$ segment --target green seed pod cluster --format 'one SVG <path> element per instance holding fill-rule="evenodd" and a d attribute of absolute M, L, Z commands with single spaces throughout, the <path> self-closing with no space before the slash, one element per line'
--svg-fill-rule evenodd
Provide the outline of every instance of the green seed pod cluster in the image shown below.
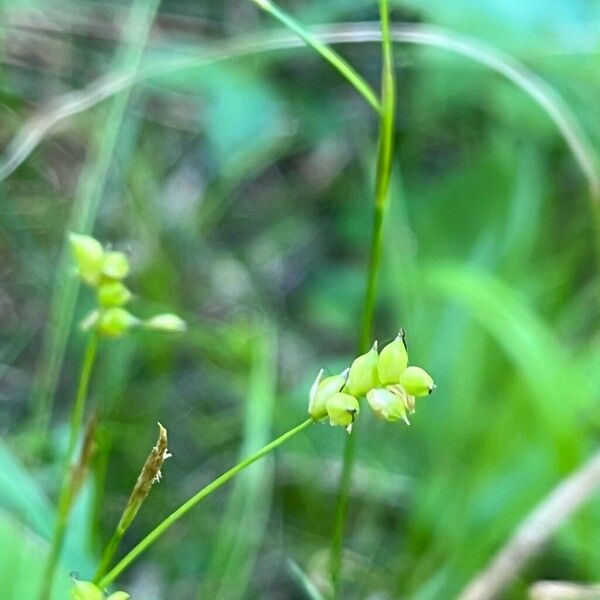
<path fill-rule="evenodd" d="M 130 268 L 129 260 L 123 252 L 111 250 L 105 250 L 97 240 L 90 236 L 73 233 L 69 233 L 69 242 L 79 276 L 81 280 L 96 290 L 97 307 L 84 318 L 81 325 L 84 330 L 94 329 L 102 336 L 116 338 L 123 336 L 132 328 L 141 326 L 147 329 L 166 332 L 180 332 L 186 330 L 186 323 L 177 315 L 169 313 L 156 315 L 146 320 L 139 319 L 123 307 L 133 299 L 133 294 L 125 285 L 122 280 L 129 274 Z"/>
<path fill-rule="evenodd" d="M 328 416 L 331 426 L 340 425 L 350 432 L 355 419 L 360 412 L 359 399 L 366 395 L 368 404 L 376 415 L 390 422 L 403 421 L 409 424 L 408 415 L 415 412 L 416 397 L 429 395 L 436 387 L 431 376 L 422 368 L 408 365 L 409 360 L 404 331 L 402 329 L 396 338 L 378 353 L 377 341 L 368 352 L 356 358 L 349 369 L 338 375 L 323 378 L 323 370 L 320 371 L 310 391 L 309 398 L 309 414 L 315 420 L 322 420 Z"/>

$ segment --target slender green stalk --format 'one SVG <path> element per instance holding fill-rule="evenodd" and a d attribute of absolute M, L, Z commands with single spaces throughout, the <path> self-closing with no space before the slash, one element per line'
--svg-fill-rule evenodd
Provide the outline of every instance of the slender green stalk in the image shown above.
<path fill-rule="evenodd" d="M 94 333 L 89 337 L 82 366 L 81 373 L 73 409 L 71 415 L 70 429 L 63 476 L 59 500 L 57 518 L 49 553 L 45 568 L 40 596 L 40 600 L 47 600 L 51 595 L 53 583 L 63 544 L 68 520 L 75 494 L 75 481 L 73 477 L 73 460 L 78 440 L 82 429 L 86 401 L 90 381 L 96 357 L 98 344 L 98 335 Z"/>
<path fill-rule="evenodd" d="M 296 21 L 270 0 L 253 0 L 259 7 L 271 15 L 286 27 L 295 33 L 324 58 L 335 69 L 345 78 L 346 78 L 374 109 L 377 113 L 381 113 L 382 107 L 377 95 L 365 80 L 351 65 L 329 46 L 323 42 L 316 36 Z"/>
<path fill-rule="evenodd" d="M 108 569 L 126 531 L 119 528 L 117 528 L 105 549 L 103 553 L 93 581 L 97 584 L 102 578 Z"/>
<path fill-rule="evenodd" d="M 120 574 L 125 569 L 170 528 L 176 522 L 205 498 L 246 468 L 284 443 L 289 439 L 315 422 L 310 418 L 280 436 L 224 473 L 193 496 L 167 517 L 143 539 L 104 576 L 96 583 L 101 588 L 105 588 L 115 580 Z"/>
<path fill-rule="evenodd" d="M 365 352 L 371 344 L 376 299 L 377 283 L 381 260 L 383 241 L 383 221 L 388 200 L 392 163 L 396 94 L 393 47 L 390 31 L 388 0 L 380 0 L 380 13 L 382 37 L 383 64 L 382 73 L 382 111 L 380 117 L 379 139 L 373 220 L 369 265 L 367 273 L 367 285 L 362 314 L 359 344 L 359 353 Z M 356 438 L 356 427 L 346 439 L 340 487 L 332 537 L 330 571 L 334 597 L 340 597 L 340 574 L 341 570 L 343 541 L 347 512 L 349 493 L 355 456 Z"/>
<path fill-rule="evenodd" d="M 258 554 L 266 533 L 273 487 L 273 463 L 267 459 L 261 461 L 243 474 L 232 483 L 227 506 L 223 508 L 221 521 L 209 564 L 203 576 L 202 591 L 196 596 L 196 600 L 203 600 L 207 598 L 247 598 L 249 594 L 247 589 L 251 581 Z M 278 355 L 278 340 L 277 327 L 267 321 L 259 321 L 260 331 L 253 340 L 251 367 L 247 379 L 247 397 L 244 408 L 244 429 L 240 460 L 252 452 L 259 449 L 270 440 L 277 397 L 278 373 L 277 363 Z"/>

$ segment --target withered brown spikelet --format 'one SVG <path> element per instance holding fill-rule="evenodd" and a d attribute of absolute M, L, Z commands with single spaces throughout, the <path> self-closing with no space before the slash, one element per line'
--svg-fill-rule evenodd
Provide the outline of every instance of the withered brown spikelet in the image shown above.
<path fill-rule="evenodd" d="M 167 448 L 167 430 L 158 422 L 159 430 L 159 436 L 156 444 L 150 453 L 143 467 L 130 496 L 118 526 L 118 531 L 124 533 L 132 522 L 145 499 L 148 495 L 153 484 L 161 479 L 161 469 L 165 460 L 171 456 Z"/>

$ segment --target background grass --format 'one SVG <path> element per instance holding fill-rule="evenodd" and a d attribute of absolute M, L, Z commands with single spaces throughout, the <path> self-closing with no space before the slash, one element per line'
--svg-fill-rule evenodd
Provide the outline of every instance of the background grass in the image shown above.
<path fill-rule="evenodd" d="M 377 120 L 367 104 L 313 52 L 296 48 L 238 57 L 219 64 L 165 73 L 62 122 L 0 186 L 0 428 L 0 537 L 23 549 L 18 570 L 0 553 L 0 589 L 19 599 L 35 577 L 50 529 L 68 417 L 85 339 L 79 332 L 55 328 L 55 309 L 67 310 L 75 281 L 60 260 L 66 228 L 78 222 L 83 197 L 94 207 L 84 221 L 99 239 L 130 251 L 139 314 L 168 309 L 183 314 L 192 326 L 186 336 L 160 339 L 145 333 L 103 345 L 91 395 L 101 407 L 102 427 L 94 477 L 79 502 L 63 568 L 89 577 L 101 545 L 112 530 L 156 434 L 157 419 L 168 427 L 172 459 L 123 543 L 128 548 L 168 512 L 244 454 L 305 418 L 308 389 L 319 367 L 342 368 L 355 351 L 369 240 Z M 405 326 L 412 359 L 434 373 L 439 391 L 421 403 L 410 428 L 379 422 L 363 411 L 352 494 L 344 573 L 348 598 L 449 598 L 480 570 L 527 512 L 560 480 L 596 448 L 600 435 L 600 295 L 591 205 L 586 182 L 554 125 L 522 91 L 489 70 L 439 49 L 396 46 L 399 97 L 392 199 L 386 221 L 384 259 L 375 330 L 382 343 Z M 176 525 L 120 582 L 136 598 L 310 598 L 302 583 L 302 572 L 318 584 L 325 575 L 344 433 L 321 425 L 301 435 Z M 105 74 L 135 67 L 151 17 L 145 3 L 4 1 L 0 8 L 0 147 L 5 148 L 34 109 Z M 394 20 L 438 24 L 477 38 L 519 58 L 554 87 L 571 108 L 594 148 L 600 148 L 600 2 L 416 2 L 394 2 Z M 179 2 L 163 2 L 153 23 L 141 64 L 148 67 L 199 51 L 213 43 L 276 27 L 249 2 Z M 600 501 L 597 496 L 553 541 L 508 593 L 518 599 L 529 583 L 543 577 L 599 581 Z M 378 19 L 375 1 L 281 3 L 305 24 Z M 381 55 L 379 45 L 345 45 L 338 49 L 377 88 Z M 41 348 L 62 338 L 65 358 L 55 388 Z M 77 321 L 93 301 L 85 289 L 72 309 Z"/>

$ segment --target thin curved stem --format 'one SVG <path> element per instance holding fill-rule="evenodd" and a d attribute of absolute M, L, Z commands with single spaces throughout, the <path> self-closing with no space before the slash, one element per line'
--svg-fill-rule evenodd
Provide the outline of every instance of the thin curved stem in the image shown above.
<path fill-rule="evenodd" d="M 96 585 L 101 580 L 108 569 L 117 550 L 124 535 L 125 531 L 117 528 L 102 554 L 102 556 L 93 581 Z"/>
<path fill-rule="evenodd" d="M 85 409 L 85 405 L 91 377 L 96 357 L 99 341 L 99 337 L 97 333 L 93 332 L 88 339 L 79 383 L 76 396 L 75 402 L 71 416 L 69 442 L 66 457 L 67 462 L 72 461 L 80 432 L 83 424 Z"/>
<path fill-rule="evenodd" d="M 95 362 L 99 340 L 97 334 L 93 332 L 88 339 L 79 382 L 71 417 L 69 437 L 65 461 L 64 471 L 59 500 L 57 518 L 50 549 L 44 573 L 40 595 L 40 600 L 47 600 L 51 595 L 53 583 L 63 544 L 69 517 L 75 494 L 74 488 L 75 482 L 73 475 L 73 458 L 82 427 L 90 380 Z"/>
<path fill-rule="evenodd" d="M 280 436 L 224 473 L 193 496 L 167 517 L 143 539 L 105 575 L 96 584 L 101 588 L 105 588 L 115 580 L 123 571 L 171 527 L 175 523 L 200 502 L 227 482 L 240 472 L 281 445 L 295 435 L 305 429 L 315 421 L 310 418 Z"/>
<path fill-rule="evenodd" d="M 60 121 L 89 109 L 126 88 L 164 74 L 226 61 L 241 57 L 303 46 L 307 41 L 286 32 L 259 33 L 201 49 L 201 53 L 163 61 L 141 69 L 136 73 L 116 72 L 100 77 L 81 90 L 69 92 L 56 98 L 25 122 L 0 156 L 0 181 L 4 180 L 20 166 L 43 139 Z M 596 151 L 580 125 L 576 116 L 556 91 L 538 75 L 516 58 L 478 40 L 441 27 L 404 23 L 391 25 L 391 35 L 395 42 L 437 47 L 468 58 L 497 72 L 521 89 L 550 117 L 566 142 L 588 183 L 591 198 L 594 204 L 600 207 L 600 172 Z M 380 42 L 382 37 L 379 27 L 369 22 L 363 22 L 309 27 L 308 31 L 312 37 L 326 44 L 360 44 Z"/>
<path fill-rule="evenodd" d="M 359 343 L 359 353 L 365 352 L 371 344 L 374 314 L 376 303 L 377 280 L 380 267 L 383 243 L 383 224 L 385 211 L 388 201 L 393 153 L 393 146 L 396 94 L 395 76 L 392 39 L 390 29 L 388 0 L 380 0 L 380 11 L 383 59 L 382 76 L 382 111 L 380 116 L 379 141 L 377 164 L 373 224 L 365 299 L 363 305 Z M 349 494 L 355 457 L 356 437 L 356 430 L 346 438 L 340 487 L 332 537 L 330 571 L 334 598 L 340 597 L 340 578 L 342 563 L 343 540 L 347 514 Z"/>
<path fill-rule="evenodd" d="M 381 113 L 382 108 L 378 97 L 371 87 L 365 80 L 351 65 L 329 46 L 308 30 L 292 18 L 270 0 L 253 0 L 253 2 L 263 10 L 271 15 L 283 25 L 295 33 L 326 60 L 335 69 L 352 84 L 353 87 L 358 91 L 377 113 Z"/>

